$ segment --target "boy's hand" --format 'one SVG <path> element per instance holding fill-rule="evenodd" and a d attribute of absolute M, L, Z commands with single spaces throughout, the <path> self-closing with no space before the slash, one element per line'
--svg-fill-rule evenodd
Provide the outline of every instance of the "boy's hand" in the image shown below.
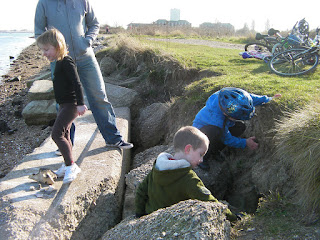
<path fill-rule="evenodd" d="M 87 106 L 85 105 L 81 105 L 77 106 L 78 115 L 80 116 L 84 114 L 87 110 Z"/>
<path fill-rule="evenodd" d="M 279 98 L 283 95 L 279 94 L 276 94 L 272 97 L 275 98 Z"/>
<path fill-rule="evenodd" d="M 256 150 L 258 148 L 259 144 L 257 142 L 255 137 L 253 136 L 254 137 L 247 138 L 246 141 L 246 145 L 249 149 L 254 150 Z"/>

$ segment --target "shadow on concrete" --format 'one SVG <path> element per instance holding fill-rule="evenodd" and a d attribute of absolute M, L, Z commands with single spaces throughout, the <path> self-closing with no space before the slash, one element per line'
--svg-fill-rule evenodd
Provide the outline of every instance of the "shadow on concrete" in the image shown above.
<path fill-rule="evenodd" d="M 41 230 L 41 224 L 46 222 L 50 222 L 51 218 L 54 222 L 55 217 L 59 212 L 58 213 L 58 208 L 63 200 L 72 182 L 67 184 L 63 184 L 57 193 L 46 213 L 46 214 L 42 216 L 40 220 L 38 222 L 33 228 L 29 235 L 29 239 L 30 237 L 31 239 L 37 235 Z M 98 128 L 96 128 L 83 150 L 79 156 L 76 162 L 79 165 L 79 167 L 87 154 L 89 149 L 98 133 Z"/>

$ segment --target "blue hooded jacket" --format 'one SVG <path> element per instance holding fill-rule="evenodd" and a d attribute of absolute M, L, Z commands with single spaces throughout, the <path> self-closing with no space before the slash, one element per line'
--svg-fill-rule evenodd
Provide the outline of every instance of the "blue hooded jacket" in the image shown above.
<path fill-rule="evenodd" d="M 226 120 L 225 125 L 223 132 L 223 137 L 222 142 L 226 145 L 231 147 L 240 148 L 246 148 L 246 139 L 232 136 L 229 130 L 230 127 L 234 126 L 234 122 L 226 118 L 226 117 L 221 110 L 219 104 L 218 96 L 220 91 L 217 91 L 209 97 L 207 101 L 205 106 L 198 112 L 193 122 L 193 126 L 199 129 L 205 126 L 209 125 L 213 125 L 223 129 L 224 125 L 224 121 Z M 273 98 L 266 96 L 262 96 L 249 93 L 252 98 L 253 102 L 253 106 L 261 105 L 270 101 Z"/>
<path fill-rule="evenodd" d="M 75 61 L 86 53 L 92 50 L 91 46 L 99 31 L 99 23 L 88 0 L 39 0 L 36 8 L 34 29 L 36 38 L 48 29 L 53 27 L 59 30 L 64 36 L 68 46 L 69 54 Z"/>

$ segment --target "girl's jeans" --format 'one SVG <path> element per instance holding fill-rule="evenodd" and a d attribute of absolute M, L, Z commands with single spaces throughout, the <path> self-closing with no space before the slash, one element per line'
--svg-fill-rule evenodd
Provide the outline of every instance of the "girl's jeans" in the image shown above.
<path fill-rule="evenodd" d="M 73 103 L 63 103 L 65 104 L 60 104 L 59 109 L 52 131 L 52 138 L 57 145 L 64 159 L 65 163 L 66 166 L 70 166 L 73 162 L 72 151 L 72 143 L 70 137 L 70 131 L 71 125 L 74 120 L 78 115 L 77 108 L 75 104 Z"/>

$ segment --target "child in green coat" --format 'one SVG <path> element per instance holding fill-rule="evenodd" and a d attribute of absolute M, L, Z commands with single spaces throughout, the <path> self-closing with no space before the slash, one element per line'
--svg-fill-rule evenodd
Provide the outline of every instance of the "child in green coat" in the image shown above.
<path fill-rule="evenodd" d="M 174 147 L 175 153 L 173 156 L 167 153 L 160 153 L 154 165 L 152 170 L 138 187 L 136 194 L 135 204 L 136 208 L 136 216 L 140 217 L 162 208 L 168 207 L 182 201 L 190 199 L 195 199 L 205 201 L 219 202 L 204 185 L 201 180 L 192 169 L 198 166 L 203 161 L 203 157 L 206 153 L 209 145 L 209 141 L 206 135 L 196 128 L 191 126 L 186 126 L 177 131 L 174 137 Z M 232 221 L 236 220 L 236 217 L 228 208 L 226 214 L 228 220 Z"/>

